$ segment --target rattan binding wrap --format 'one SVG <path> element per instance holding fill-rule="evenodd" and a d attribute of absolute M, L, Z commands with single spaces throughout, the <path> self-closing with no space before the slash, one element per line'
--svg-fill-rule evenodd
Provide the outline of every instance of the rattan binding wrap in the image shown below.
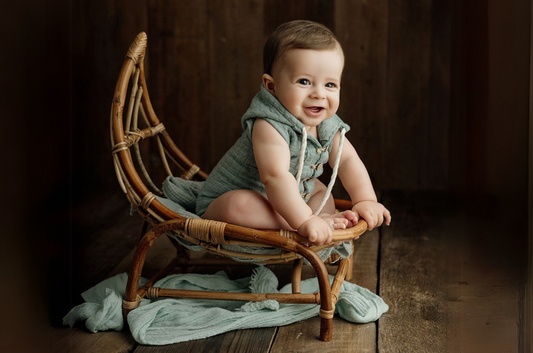
<path fill-rule="evenodd" d="M 136 63 L 141 60 L 143 59 L 147 46 L 147 36 L 145 32 L 140 32 L 142 33 L 139 33 L 130 47 L 126 56 L 126 57 L 130 58 Z"/>

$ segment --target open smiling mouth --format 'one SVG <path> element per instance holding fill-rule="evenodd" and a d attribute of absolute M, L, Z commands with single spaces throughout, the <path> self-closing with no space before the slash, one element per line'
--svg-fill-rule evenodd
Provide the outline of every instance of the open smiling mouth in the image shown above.
<path fill-rule="evenodd" d="M 314 106 L 310 107 L 307 107 L 305 108 L 307 112 L 313 115 L 317 115 L 321 113 L 324 109 L 323 107 L 319 107 Z"/>

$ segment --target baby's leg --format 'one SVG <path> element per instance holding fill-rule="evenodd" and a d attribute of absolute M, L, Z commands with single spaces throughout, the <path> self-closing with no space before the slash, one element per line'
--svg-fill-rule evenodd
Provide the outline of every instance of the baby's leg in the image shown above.
<path fill-rule="evenodd" d="M 251 228 L 266 229 L 292 229 L 281 215 L 278 214 L 264 195 L 256 191 L 250 190 L 233 190 L 222 195 L 212 202 L 208 207 L 202 218 L 226 222 Z"/>
<path fill-rule="evenodd" d="M 333 196 L 330 194 L 328 200 L 321 211 L 319 216 L 328 221 L 332 225 L 333 229 L 343 229 L 352 227 L 358 222 L 355 213 L 350 210 L 338 213 L 336 213 Z M 320 205 L 327 190 L 327 188 L 320 180 L 316 180 L 313 192 L 307 204 L 315 212 Z"/>

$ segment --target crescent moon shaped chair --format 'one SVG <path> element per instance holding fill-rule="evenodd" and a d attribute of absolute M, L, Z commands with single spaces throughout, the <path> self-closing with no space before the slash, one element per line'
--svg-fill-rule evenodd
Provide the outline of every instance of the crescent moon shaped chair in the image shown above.
<path fill-rule="evenodd" d="M 153 182 L 141 157 L 139 142 L 151 138 L 155 139 L 162 165 L 167 175 L 173 176 L 171 168 L 178 170 L 184 180 L 204 180 L 209 176 L 188 159 L 172 140 L 154 111 L 148 92 L 144 68 L 144 59 L 147 46 L 147 34 L 140 32 L 129 48 L 120 72 L 114 93 L 111 112 L 111 143 L 114 166 L 119 183 L 128 200 L 144 220 L 141 229 L 133 262 L 129 271 L 129 277 L 123 303 L 123 317 L 137 307 L 142 298 L 172 297 L 177 298 L 202 298 L 226 300 L 260 301 L 272 299 L 282 303 L 314 303 L 320 306 L 320 340 L 328 341 L 332 340 L 332 320 L 336 301 L 342 283 L 347 276 L 350 280 L 353 257 L 341 259 L 332 285 L 330 283 L 325 263 L 316 253 L 329 246 L 309 247 L 305 238 L 295 232 L 284 230 L 258 230 L 231 224 L 192 217 L 185 217 L 165 206 L 161 201 L 165 195 Z M 267 293 L 259 294 L 174 290 L 154 287 L 154 283 L 168 274 L 178 265 L 182 265 L 188 258 L 188 250 L 182 247 L 184 243 L 199 246 L 208 251 L 235 259 L 240 257 L 258 264 L 268 264 L 293 262 L 292 283 L 292 294 Z M 139 283 L 146 256 L 153 243 L 163 234 L 168 236 L 177 249 L 177 256 L 139 289 Z M 300 293 L 300 282 L 303 259 L 307 260 L 316 272 L 319 283 L 319 292 L 310 294 Z M 333 242 L 351 242 L 366 231 L 367 225 L 361 220 L 354 228 L 333 231 Z M 238 246 L 280 249 L 278 254 L 251 254 L 225 249 L 227 244 Z M 351 209 L 351 202 L 344 200 L 334 200 L 338 209 Z"/>

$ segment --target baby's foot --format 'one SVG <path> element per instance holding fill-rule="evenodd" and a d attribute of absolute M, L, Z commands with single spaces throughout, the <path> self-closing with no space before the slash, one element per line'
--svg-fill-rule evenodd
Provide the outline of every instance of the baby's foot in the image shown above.
<path fill-rule="evenodd" d="M 337 214 L 341 215 L 348 220 L 348 224 L 346 228 L 350 228 L 354 226 L 358 223 L 358 217 L 356 213 L 350 210 L 346 210 Z"/>
<path fill-rule="evenodd" d="M 318 215 L 322 218 L 327 221 L 334 230 L 344 229 L 352 227 L 357 223 L 357 217 L 355 213 L 351 211 L 345 211 L 340 213 L 330 214 L 324 214 Z"/>

